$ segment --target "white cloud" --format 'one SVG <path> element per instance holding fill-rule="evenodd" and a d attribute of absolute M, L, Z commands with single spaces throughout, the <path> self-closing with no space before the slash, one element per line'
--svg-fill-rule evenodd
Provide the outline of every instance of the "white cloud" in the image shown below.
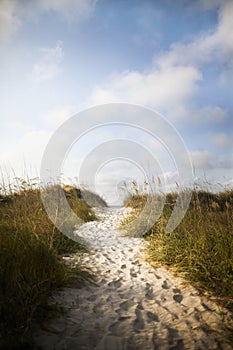
<path fill-rule="evenodd" d="M 68 106 L 65 106 L 51 110 L 47 112 L 42 115 L 40 115 L 40 119 L 42 119 L 48 127 L 57 127 L 59 126 L 71 117 L 74 113 L 74 111 L 72 107 Z"/>
<path fill-rule="evenodd" d="M 32 1 L 10 0 L 0 0 L 0 49 L 4 47 L 4 46 L 11 37 L 14 32 L 16 32 L 25 21 L 36 21 L 40 15 L 49 11 L 53 11 L 57 13 L 64 19 L 69 22 L 71 21 L 76 22 L 87 19 L 94 11 L 97 0 L 36 0 Z M 40 67 L 37 68 L 40 70 Z"/>
<path fill-rule="evenodd" d="M 1 0 L 0 7 L 0 49 L 4 46 L 14 32 L 16 32 L 19 28 L 21 24 L 20 20 L 16 14 L 17 6 L 17 1 L 11 0 Z"/>
<path fill-rule="evenodd" d="M 23 134 L 18 141 L 11 145 L 1 154 L 0 161 L 3 168 L 8 170 L 12 169 L 17 176 L 23 176 L 26 170 L 26 176 L 37 176 L 39 172 L 40 167 L 40 163 L 43 155 L 44 150 L 51 136 L 51 133 L 44 130 L 39 130 L 37 131 L 30 131 Z M 25 169 L 26 165 L 27 169 Z"/>
<path fill-rule="evenodd" d="M 112 76 L 101 86 L 97 86 L 93 91 L 90 103 L 97 104 L 113 102 L 126 102 L 144 105 L 156 109 L 168 116 L 169 120 L 185 120 L 197 125 L 209 125 L 225 123 L 229 118 L 227 111 L 220 107 L 216 106 L 207 106 L 200 108 L 196 107 L 193 99 L 196 93 L 199 89 L 198 83 L 202 78 L 202 63 L 219 60 L 225 67 L 230 66 L 233 55 L 233 42 L 231 33 L 233 32 L 233 23 L 231 19 L 233 15 L 233 2 L 216 0 L 210 6 L 209 1 L 205 1 L 205 6 L 202 2 L 201 6 L 218 7 L 218 23 L 216 28 L 211 32 L 206 32 L 188 44 L 174 43 L 168 52 L 162 52 L 155 58 L 153 67 L 148 72 L 130 71 L 125 71 L 118 75 Z"/>
<path fill-rule="evenodd" d="M 121 205 L 123 202 L 126 193 L 123 191 L 124 187 L 124 182 L 130 189 L 133 180 L 135 180 L 138 184 L 143 182 L 146 178 L 142 171 L 136 166 L 127 160 L 114 160 L 109 162 L 96 174 L 95 179 L 95 191 L 99 193 L 103 196 L 105 195 L 106 200 L 108 201 L 109 205 Z"/>
<path fill-rule="evenodd" d="M 37 8 L 38 8 L 38 12 L 43 12 L 54 11 L 58 13 L 67 20 L 70 21 L 77 21 L 88 18 L 93 12 L 94 9 L 96 4 L 97 0 L 75 0 L 77 1 L 71 0 L 36 0 Z"/>
<path fill-rule="evenodd" d="M 206 150 L 194 150 L 196 151 L 191 151 L 190 154 L 193 164 L 195 170 L 212 170 L 217 171 L 221 170 L 222 171 L 224 169 L 233 170 L 233 155 L 232 153 L 216 155 Z"/>
<path fill-rule="evenodd" d="M 201 151 L 200 150 L 190 151 L 190 155 L 193 163 L 194 169 L 208 169 L 212 168 L 212 164 L 211 163 L 214 158 L 214 155 L 211 153 L 205 150 Z"/>
<path fill-rule="evenodd" d="M 225 2 L 229 1 L 227 0 L 197 0 L 197 2 L 193 5 L 196 6 L 202 9 L 206 10 L 210 10 L 220 6 Z"/>
<path fill-rule="evenodd" d="M 233 15 L 233 2 L 230 0 L 228 1 L 215 1 L 216 5 L 219 4 L 218 16 L 218 24 L 215 30 L 202 35 L 198 37 L 189 44 L 176 43 L 172 44 L 170 50 L 167 52 L 155 57 L 155 64 L 161 67 L 165 67 L 173 65 L 196 65 L 216 60 L 226 65 L 233 66 L 233 39 L 232 41 L 233 23 L 232 19 Z"/>
<path fill-rule="evenodd" d="M 230 136 L 225 133 L 221 132 L 223 133 L 218 133 L 213 136 L 213 141 L 214 145 L 215 145 L 221 148 L 232 148 L 233 146 L 232 136 L 231 138 Z"/>
<path fill-rule="evenodd" d="M 231 152 L 226 154 L 220 155 L 217 159 L 216 164 L 216 168 L 220 168 L 227 169 L 229 171 L 229 175 L 231 170 L 231 174 L 233 170 L 233 154 L 231 149 Z"/>
<path fill-rule="evenodd" d="M 62 43 L 61 41 L 58 41 L 55 46 L 56 47 L 45 48 L 41 48 L 39 49 L 40 55 L 42 57 L 40 57 L 38 62 L 34 64 L 32 72 L 30 76 L 32 80 L 36 82 L 40 82 L 52 79 L 53 78 L 59 74 L 60 70 L 60 65 L 63 60 L 64 56 L 63 50 Z"/>
<path fill-rule="evenodd" d="M 217 106 L 205 106 L 205 107 L 197 109 L 191 109 L 183 108 L 183 110 L 180 110 L 180 116 L 183 120 L 187 120 L 191 123 L 196 126 L 202 127 L 212 125 L 223 125 L 229 120 L 229 116 L 227 111 Z"/>
<path fill-rule="evenodd" d="M 201 80 L 201 75 L 199 71 L 193 67 L 186 66 L 184 67 L 179 66 L 158 70 L 153 68 L 150 72 L 142 73 L 135 71 L 126 71 L 119 75 L 111 78 L 103 87 L 98 87 L 94 90 L 90 101 L 94 104 L 106 103 L 119 101 L 144 105 L 160 109 L 179 109 L 181 104 L 186 103 L 195 92 L 197 87 L 197 81 Z"/>

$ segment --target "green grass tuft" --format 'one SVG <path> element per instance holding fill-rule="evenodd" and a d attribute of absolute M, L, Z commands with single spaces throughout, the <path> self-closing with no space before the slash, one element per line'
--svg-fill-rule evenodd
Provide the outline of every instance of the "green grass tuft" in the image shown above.
<path fill-rule="evenodd" d="M 64 263 L 61 257 L 62 254 L 87 251 L 85 247 L 63 235 L 50 220 L 43 206 L 40 189 L 35 189 L 24 181 L 21 181 L 21 186 L 13 191 L 7 191 L 2 188 L 0 196 L 0 311 L 0 349 L 12 349 L 26 343 L 29 337 L 31 324 L 38 311 L 45 306 L 49 295 L 58 287 L 66 284 L 73 280 L 78 281 L 80 285 L 91 280 L 91 274 L 87 267 L 80 262 L 76 267 L 71 267 Z M 79 190 L 73 189 L 72 193 L 65 192 L 68 202 L 75 213 L 85 222 L 97 219 L 93 210 L 78 194 Z M 53 191 L 53 186 L 49 189 Z M 70 226 L 70 230 L 75 229 Z"/>
<path fill-rule="evenodd" d="M 187 279 L 200 289 L 210 292 L 219 302 L 233 311 L 233 190 L 215 194 L 204 191 L 194 191 L 188 211 L 179 226 L 170 234 L 166 233 L 165 229 L 177 197 L 177 193 L 171 193 L 166 196 L 165 204 L 163 212 L 158 220 L 146 234 L 145 239 L 149 241 L 149 245 L 148 258 L 154 266 L 161 264 L 175 267 L 177 270 L 185 273 Z M 127 201 L 129 206 L 136 209 L 137 216 L 141 212 L 146 202 L 147 196 L 138 194 L 130 197 Z"/>

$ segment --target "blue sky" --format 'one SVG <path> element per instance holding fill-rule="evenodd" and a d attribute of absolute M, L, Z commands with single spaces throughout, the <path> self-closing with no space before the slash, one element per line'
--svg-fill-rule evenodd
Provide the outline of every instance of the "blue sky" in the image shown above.
<path fill-rule="evenodd" d="M 195 171 L 196 181 L 204 175 L 213 185 L 218 182 L 224 185 L 233 184 L 233 146 L 232 142 L 233 108 L 232 88 L 233 84 L 233 21 L 233 0 L 173 0 L 157 1 L 121 0 L 117 1 L 105 0 L 36 0 L 31 2 L 22 0 L 1 0 L 0 5 L 0 124 L 2 132 L 0 143 L 0 160 L 1 168 L 6 170 L 13 168 L 16 175 L 22 176 L 26 164 L 29 177 L 39 174 L 41 159 L 49 139 L 60 125 L 75 114 L 87 108 L 104 103 L 121 102 L 136 104 L 157 111 L 169 121 L 179 133 L 189 152 Z M 77 176 L 81 162 L 87 155 L 87 149 L 93 149 L 106 140 L 117 138 L 134 139 L 150 148 L 152 153 L 161 152 L 151 146 L 153 140 L 126 128 L 104 128 L 98 132 L 86 134 L 86 140 L 77 142 L 67 157 L 63 171 L 70 177 Z M 106 167 L 102 166 L 100 157 L 100 171 L 96 176 L 96 188 L 107 198 L 113 196 L 119 183 L 127 178 L 140 177 L 134 165 L 124 167 L 122 161 L 114 161 Z M 175 181 L 175 171 L 164 153 L 167 163 L 164 167 L 170 183 Z"/>

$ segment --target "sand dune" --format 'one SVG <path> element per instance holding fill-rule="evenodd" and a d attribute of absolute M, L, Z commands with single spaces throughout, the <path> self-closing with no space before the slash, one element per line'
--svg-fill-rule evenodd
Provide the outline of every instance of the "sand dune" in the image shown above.
<path fill-rule="evenodd" d="M 67 312 L 59 317 L 48 322 L 34 332 L 35 349 L 71 349 L 86 350 L 98 349 L 110 350 L 193 349 L 232 349 L 229 343 L 222 338 L 221 326 L 223 314 L 227 318 L 227 312 L 221 309 L 211 300 L 200 296 L 197 290 L 190 286 L 184 285 L 182 278 L 176 277 L 163 267 L 155 269 L 144 259 L 146 244 L 141 238 L 135 238 L 121 237 L 116 227 L 120 220 L 129 213 L 130 209 L 96 209 L 101 221 L 87 223 L 74 233 L 88 243 L 92 249 L 92 254 L 86 254 L 84 259 L 93 269 L 97 276 L 97 285 L 89 285 L 80 289 L 70 288 L 64 288 L 58 291 L 51 302 L 55 302 L 64 307 Z M 74 264 L 80 258 L 75 254 L 66 258 L 67 262 Z"/>

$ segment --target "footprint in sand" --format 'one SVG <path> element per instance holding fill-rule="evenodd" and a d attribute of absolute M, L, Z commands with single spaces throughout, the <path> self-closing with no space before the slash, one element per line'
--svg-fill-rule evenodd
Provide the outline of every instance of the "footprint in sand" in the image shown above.
<path fill-rule="evenodd" d="M 159 320 L 158 316 L 150 311 L 147 311 L 146 315 L 147 317 L 147 322 L 151 323 L 152 322 L 159 322 Z"/>
<path fill-rule="evenodd" d="M 131 277 L 135 278 L 136 276 L 137 278 L 137 273 L 135 271 L 133 267 L 132 269 L 131 267 L 130 272 Z"/>
<path fill-rule="evenodd" d="M 121 278 L 117 279 L 119 280 L 115 280 L 108 283 L 108 286 L 111 287 L 115 288 L 116 289 L 120 288 L 122 284 L 121 280 L 123 279 Z"/>
<path fill-rule="evenodd" d="M 125 302 L 120 303 L 120 310 L 127 311 L 129 311 L 127 310 L 131 307 L 136 303 L 134 301 L 129 299 L 130 300 L 123 301 Z"/>
<path fill-rule="evenodd" d="M 183 299 L 183 297 L 181 293 L 181 290 L 179 289 L 174 288 L 173 291 L 174 295 L 173 296 L 173 300 L 177 302 L 177 303 L 181 303 L 181 302 Z"/>
<path fill-rule="evenodd" d="M 140 310 L 142 310 L 141 305 L 138 305 L 135 310 L 136 318 L 133 322 L 133 329 L 137 332 L 143 329 L 144 329 L 145 323 L 144 325 L 144 320 L 142 315 L 142 311 Z"/>
<path fill-rule="evenodd" d="M 170 287 L 167 281 L 165 280 L 164 279 L 162 286 L 163 289 L 169 289 Z"/>
<path fill-rule="evenodd" d="M 121 237 L 119 232 L 115 228 L 122 218 L 130 213 L 130 209 L 122 208 L 115 209 L 109 208 L 97 208 L 96 213 L 100 217 L 99 221 L 82 225 L 75 233 L 85 237 L 86 242 L 92 249 L 92 254 L 85 255 L 90 266 L 96 271 L 98 283 L 81 289 L 63 288 L 62 295 L 58 293 L 53 296 L 53 303 L 64 308 L 64 313 L 57 320 L 60 332 L 55 331 L 56 327 L 49 327 L 50 323 L 56 325 L 56 320 L 51 321 L 48 319 L 43 327 L 37 326 L 34 335 L 34 350 L 62 350 L 66 349 L 73 350 L 172 350 L 198 350 L 216 349 L 232 350 L 231 344 L 219 336 L 223 310 L 220 310 L 209 300 L 199 296 L 197 291 L 189 287 L 180 287 L 183 280 L 175 276 L 164 268 L 153 269 L 143 258 L 142 253 L 146 248 L 144 239 L 128 237 Z M 74 254 L 68 259 L 75 262 L 79 257 Z M 205 329 L 202 328 L 205 320 Z M 77 296 L 79 301 L 77 306 Z M 213 332 L 208 332 L 209 328 Z"/>

